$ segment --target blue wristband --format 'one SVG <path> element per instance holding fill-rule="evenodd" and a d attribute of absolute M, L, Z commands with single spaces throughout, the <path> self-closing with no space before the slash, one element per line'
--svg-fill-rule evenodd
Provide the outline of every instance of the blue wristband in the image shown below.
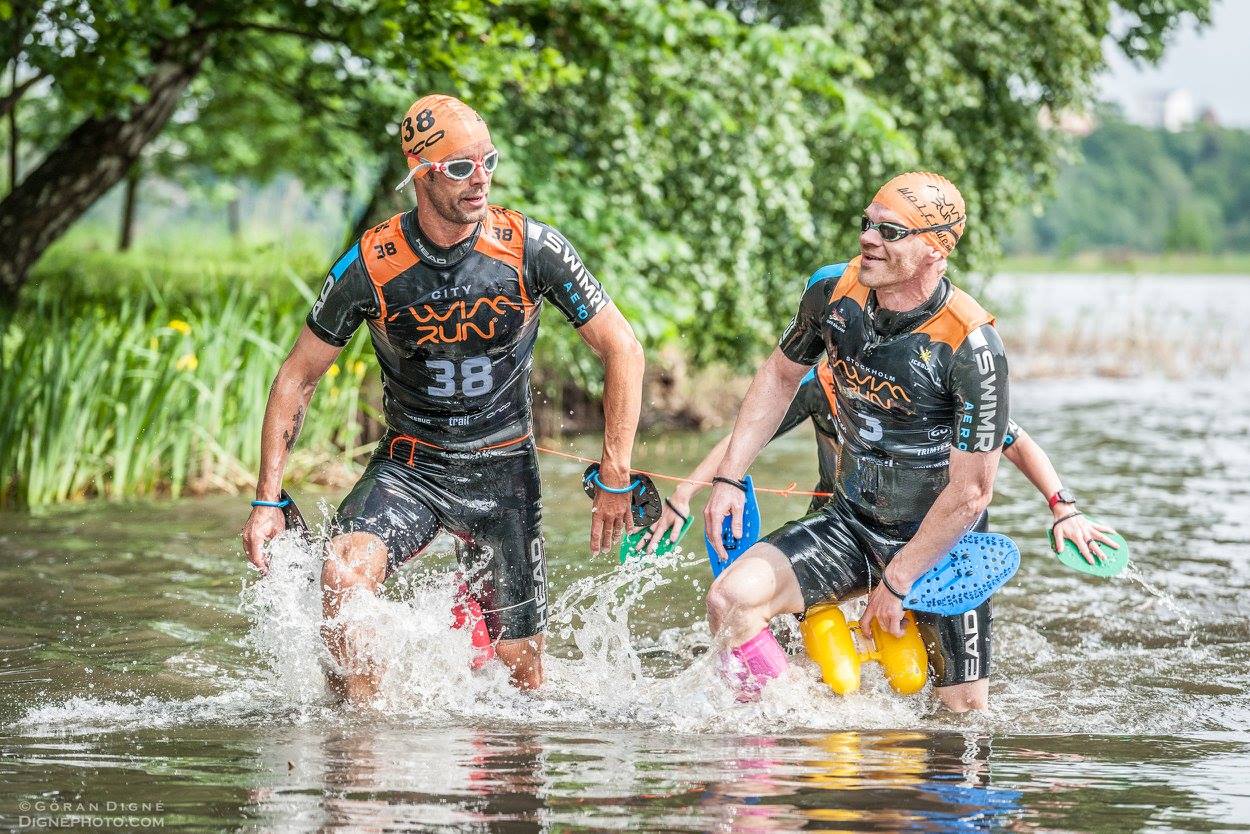
<path fill-rule="evenodd" d="M 284 508 L 292 503 L 290 498 L 279 501 L 274 501 L 254 500 L 250 503 L 252 507 L 261 507 Z"/>
<path fill-rule="evenodd" d="M 622 488 L 614 488 L 606 486 L 601 480 L 597 471 L 590 477 L 590 482 L 603 491 L 613 494 L 626 494 L 632 492 L 641 484 L 641 480 L 634 480 L 629 486 Z"/>

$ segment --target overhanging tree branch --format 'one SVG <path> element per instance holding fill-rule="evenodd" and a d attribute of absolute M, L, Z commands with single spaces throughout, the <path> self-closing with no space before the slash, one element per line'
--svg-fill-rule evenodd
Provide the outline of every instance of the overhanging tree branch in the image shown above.
<path fill-rule="evenodd" d="M 0 117 L 6 116 L 31 86 L 48 77 L 48 73 L 42 69 L 33 76 L 16 84 L 0 101 Z"/>

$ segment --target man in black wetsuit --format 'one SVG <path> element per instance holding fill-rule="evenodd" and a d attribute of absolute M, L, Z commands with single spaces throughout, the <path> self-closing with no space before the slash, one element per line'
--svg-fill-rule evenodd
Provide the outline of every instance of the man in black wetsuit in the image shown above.
<path fill-rule="evenodd" d="M 486 202 L 498 155 L 481 116 L 456 98 L 434 95 L 416 101 L 399 127 L 404 152 L 416 187 L 416 207 L 370 229 L 336 261 L 297 341 L 273 383 L 262 434 L 262 464 L 253 511 L 242 534 L 250 561 L 263 571 L 268 567 L 263 545 L 284 528 L 278 500 L 284 467 L 316 384 L 360 325 L 366 323 L 381 367 L 387 431 L 358 482 L 339 507 L 323 570 L 323 634 L 335 662 L 330 681 L 350 700 L 368 700 L 376 691 L 381 670 L 367 655 L 367 638 L 345 628 L 337 616 L 351 591 L 374 593 L 401 564 L 422 550 L 443 529 L 467 543 L 462 564 L 468 591 L 479 603 L 498 657 L 510 667 L 513 684 L 530 690 L 542 682 L 541 655 L 547 608 L 538 469 L 531 433 L 529 378 L 541 304 L 545 298 L 559 309 L 605 365 L 605 433 L 600 477 L 609 488 L 629 484 L 630 456 L 640 408 L 643 355 L 631 328 L 569 243 L 556 229 Z M 593 504 L 590 543 L 593 552 L 609 549 L 629 524 L 629 496 L 600 490 Z"/>
<path fill-rule="evenodd" d="M 872 591 L 861 622 L 869 636 L 877 627 L 901 635 L 902 600 L 914 582 L 978 522 L 988 506 L 1008 419 L 1007 362 L 992 316 L 945 278 L 947 258 L 966 227 L 963 198 L 953 184 L 936 174 L 912 172 L 895 178 L 880 189 L 861 221 L 860 253 L 841 275 L 812 283 L 779 345 L 755 377 L 743 403 L 705 511 L 705 529 L 718 530 L 724 516 L 732 516 L 736 534 L 740 533 L 744 491 L 736 484 L 776 430 L 803 376 L 826 353 L 836 389 L 839 446 L 834 499 L 816 512 L 785 525 L 763 538 L 719 577 L 707 595 L 710 625 L 725 648 L 723 659 L 748 691 L 780 673 L 785 659 L 767 627 L 772 616 Z M 985 708 L 988 694 L 990 609 L 988 603 L 964 615 L 927 621 L 936 642 L 930 652 L 939 698 L 954 711 Z"/>

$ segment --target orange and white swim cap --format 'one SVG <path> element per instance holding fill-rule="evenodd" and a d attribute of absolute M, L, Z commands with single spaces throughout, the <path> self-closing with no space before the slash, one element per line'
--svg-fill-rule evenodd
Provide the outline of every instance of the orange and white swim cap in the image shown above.
<path fill-rule="evenodd" d="M 932 172 L 907 172 L 895 176 L 878 191 L 873 200 L 901 217 L 906 224 L 914 229 L 959 222 L 949 230 L 924 233 L 921 237 L 947 256 L 952 252 L 966 228 L 966 211 L 964 199 L 957 188 L 946 178 Z"/>
<path fill-rule="evenodd" d="M 413 177 L 423 175 L 426 169 L 416 170 L 424 161 L 439 162 L 466 147 L 484 141 L 490 141 L 490 135 L 485 122 L 477 112 L 456 97 L 432 93 L 419 99 L 411 105 L 400 125 L 401 144 L 410 172 L 395 190 L 403 188 Z"/>

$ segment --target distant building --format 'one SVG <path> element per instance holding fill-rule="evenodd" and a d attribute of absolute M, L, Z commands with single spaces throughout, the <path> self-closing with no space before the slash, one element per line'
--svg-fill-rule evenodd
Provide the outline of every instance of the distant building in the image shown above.
<path fill-rule="evenodd" d="M 1049 108 L 1044 107 L 1039 111 L 1038 120 L 1045 128 L 1058 128 L 1061 132 L 1078 137 L 1084 137 L 1091 133 L 1097 126 L 1097 120 L 1092 111 L 1061 110 L 1056 120 Z"/>
<path fill-rule="evenodd" d="M 1139 107 L 1141 120 L 1144 124 L 1154 127 L 1161 127 L 1171 132 L 1178 132 L 1197 122 L 1199 112 L 1197 103 L 1191 91 L 1186 88 L 1176 88 L 1147 94 L 1141 98 Z"/>

